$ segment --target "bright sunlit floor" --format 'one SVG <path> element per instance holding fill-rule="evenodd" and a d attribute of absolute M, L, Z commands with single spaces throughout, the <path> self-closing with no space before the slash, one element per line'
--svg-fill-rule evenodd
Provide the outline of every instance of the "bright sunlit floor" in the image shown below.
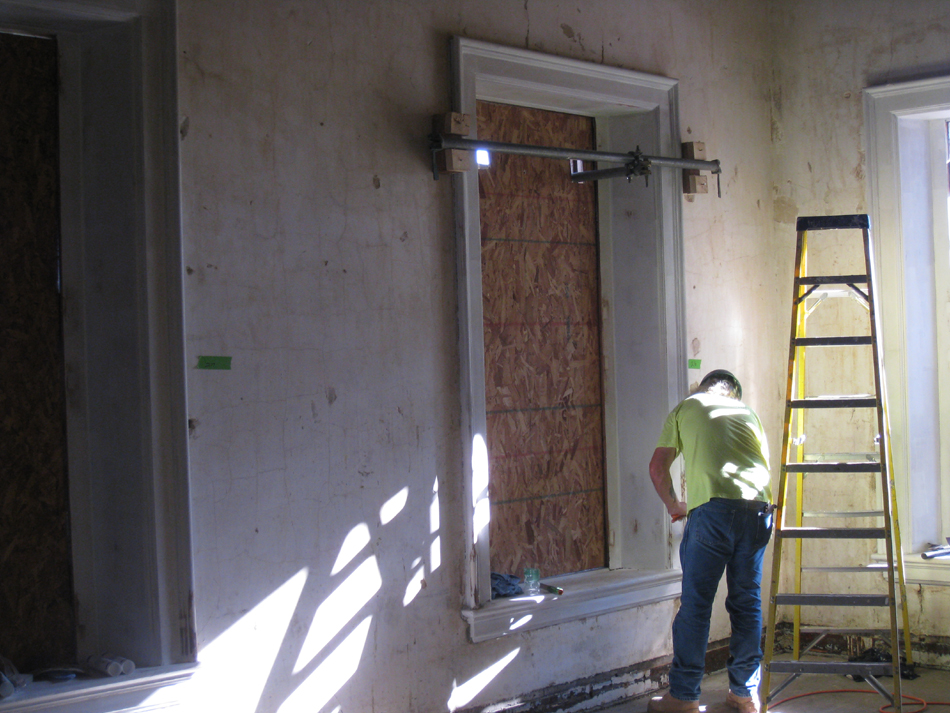
<path fill-rule="evenodd" d="M 888 702 L 866 683 L 857 683 L 840 675 L 820 675 L 812 674 L 802 676 L 781 691 L 769 708 L 770 713 L 874 713 Z M 902 713 L 918 713 L 924 706 L 906 696 L 912 696 L 932 703 L 927 709 L 928 713 L 950 713 L 950 706 L 935 706 L 933 702 L 950 702 L 950 671 L 917 668 L 918 679 L 902 681 L 902 691 L 905 697 Z M 725 699 L 728 688 L 727 672 L 723 670 L 703 678 L 701 703 L 707 713 L 735 713 L 735 709 L 726 706 Z M 636 701 L 609 708 L 605 713 L 645 713 L 650 695 Z M 820 693 L 781 702 L 804 693 L 841 689 L 862 690 L 868 693 Z M 892 679 L 883 676 L 880 681 L 889 691 L 892 687 Z M 785 679 L 783 674 L 778 677 L 779 683 Z M 890 713 L 894 708 L 887 708 L 884 713 Z M 666 693 L 665 689 L 654 695 Z"/>

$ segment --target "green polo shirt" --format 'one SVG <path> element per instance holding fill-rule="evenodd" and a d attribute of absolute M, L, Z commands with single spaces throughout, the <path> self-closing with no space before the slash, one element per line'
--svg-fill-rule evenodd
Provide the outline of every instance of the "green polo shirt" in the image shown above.
<path fill-rule="evenodd" d="M 714 497 L 736 499 L 771 501 L 768 447 L 763 427 L 755 412 L 740 401 L 719 395 L 699 393 L 685 399 L 668 415 L 657 446 L 673 448 L 684 456 L 687 491 L 686 505 L 690 511 Z"/>

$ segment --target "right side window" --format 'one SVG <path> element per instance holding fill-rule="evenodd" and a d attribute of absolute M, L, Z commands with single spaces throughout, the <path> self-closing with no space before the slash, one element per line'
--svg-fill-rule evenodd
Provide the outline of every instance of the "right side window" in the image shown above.
<path fill-rule="evenodd" d="M 936 544 L 946 544 L 950 533 L 950 238 L 948 152 L 948 122 L 950 118 L 950 77 L 868 89 L 866 93 L 866 107 L 872 228 L 878 246 L 876 252 L 888 403 L 903 552 L 919 553 Z M 950 562 L 909 557 L 904 561 L 908 581 L 950 585 Z"/>

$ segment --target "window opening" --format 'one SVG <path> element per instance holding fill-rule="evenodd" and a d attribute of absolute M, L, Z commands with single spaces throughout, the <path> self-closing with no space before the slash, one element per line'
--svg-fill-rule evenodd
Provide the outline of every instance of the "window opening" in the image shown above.
<path fill-rule="evenodd" d="M 950 377 L 946 355 L 950 353 L 950 314 L 944 297 L 950 284 L 950 217 L 946 202 L 950 197 L 950 171 L 948 165 L 950 104 L 947 100 L 950 77 L 935 78 L 865 89 L 868 149 L 868 170 L 873 224 L 878 236 L 875 264 L 879 277 L 882 343 L 887 347 L 885 362 L 888 385 L 888 407 L 894 468 L 905 552 L 919 553 L 950 536 L 950 450 L 945 447 L 950 420 Z M 950 571 L 938 561 L 927 562 L 916 556 L 904 559 L 907 582 L 950 584 Z"/>
<path fill-rule="evenodd" d="M 547 156 L 552 170 L 561 171 L 560 191 L 574 189 L 568 158 L 599 162 L 606 155 L 620 155 L 619 164 L 629 161 L 629 154 L 610 154 L 639 145 L 645 155 L 671 156 L 679 150 L 675 80 L 453 37 L 452 46 L 455 88 L 452 113 L 438 125 L 462 132 L 452 137 L 475 135 L 479 101 L 592 118 L 598 151 L 559 148 L 549 157 L 547 148 L 477 139 L 472 146 L 439 156 L 439 163 L 452 168 L 457 201 L 463 474 L 463 513 L 468 552 L 463 580 L 463 614 L 473 642 L 675 597 L 680 593 L 676 551 L 678 536 L 653 496 L 648 474 L 637 478 L 637 470 L 648 464 L 662 420 L 686 391 L 681 214 L 682 183 L 678 171 L 655 171 L 648 183 L 603 181 L 596 184 L 599 295 L 597 302 L 603 358 L 602 382 L 607 566 L 550 579 L 542 570 L 545 581 L 564 588 L 564 596 L 542 592 L 541 596 L 491 600 L 491 523 L 496 514 L 490 508 L 487 388 L 494 376 L 487 368 L 483 294 L 481 192 L 479 173 L 457 154 L 482 147 L 498 155 Z"/>
<path fill-rule="evenodd" d="M 486 380 L 487 441 L 489 454 L 490 554 L 492 570 L 519 575 L 526 566 L 539 567 L 544 577 L 606 567 L 606 532 L 601 344 L 596 195 L 596 185 L 564 182 L 565 164 L 536 157 L 498 154 L 491 169 L 479 173 L 482 259 L 482 287 Z M 548 142 L 584 149 L 594 146 L 594 121 L 589 117 L 487 102 L 477 102 L 478 135 L 486 139 L 538 143 Z"/>

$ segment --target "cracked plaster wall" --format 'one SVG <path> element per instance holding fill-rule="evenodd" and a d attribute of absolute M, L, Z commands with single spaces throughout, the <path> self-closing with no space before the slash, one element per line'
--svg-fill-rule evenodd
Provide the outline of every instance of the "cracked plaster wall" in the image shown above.
<path fill-rule="evenodd" d="M 774 161 L 771 190 L 774 198 L 776 241 L 794 243 L 796 215 L 868 213 L 863 103 L 862 90 L 866 87 L 948 74 L 950 65 L 946 50 L 950 32 L 950 15 L 945 4 L 926 0 L 907 2 L 879 0 L 857 3 L 825 3 L 815 0 L 775 3 L 770 34 L 783 40 L 773 64 L 771 118 Z M 945 634 L 950 613 L 950 598 L 945 587 L 909 585 L 908 605 L 912 632 L 922 635 Z M 810 623 L 825 623 L 843 626 L 865 624 L 866 612 L 812 611 Z M 841 264 L 848 259 L 848 248 L 835 241 L 813 241 L 811 253 L 828 264 Z M 854 496 L 854 510 L 878 506 Z M 791 281 L 783 275 L 782 291 L 790 294 Z"/>
<path fill-rule="evenodd" d="M 237 640 L 239 663 L 229 672 L 210 659 L 205 666 L 223 687 L 260 679 L 260 706 L 254 696 L 234 697 L 235 710 L 276 711 L 324 658 L 326 650 L 301 671 L 293 671 L 314 614 L 355 565 L 331 574 L 345 536 L 363 523 L 369 536 L 357 562 L 372 554 L 383 586 L 329 644 L 331 650 L 351 633 L 363 642 L 355 672 L 326 703 L 326 711 L 446 711 L 454 689 L 519 647 L 518 655 L 467 705 L 488 704 L 670 653 L 671 602 L 472 645 L 459 615 L 462 551 L 455 257 L 451 182 L 432 180 L 424 141 L 430 115 L 448 109 L 450 92 L 447 40 L 454 34 L 678 78 L 682 139 L 706 141 L 708 155 L 723 160 L 722 200 L 706 194 L 683 203 L 689 356 L 702 359 L 702 369 L 729 367 L 742 376 L 748 401 L 761 412 L 776 453 L 780 437 L 793 251 L 787 218 L 797 212 L 856 211 L 865 201 L 860 151 L 860 90 L 867 77 L 923 65 L 942 55 L 936 30 L 930 30 L 938 4 L 871 3 L 873 27 L 858 27 L 853 3 L 769 4 L 753 0 L 546 2 L 533 0 L 346 2 L 179 0 L 179 81 L 193 536 L 198 648 L 209 653 L 287 582 L 294 592 L 270 649 L 258 646 L 262 631 Z M 231 371 L 194 371 L 198 355 L 232 355 Z M 384 525 L 379 509 L 402 492 L 406 505 Z M 713 621 L 712 639 L 728 635 L 726 616 L 720 610 Z M 408 587 L 421 568 L 425 586 L 406 604 Z M 435 534 L 430 509 L 436 480 L 440 493 Z"/>

